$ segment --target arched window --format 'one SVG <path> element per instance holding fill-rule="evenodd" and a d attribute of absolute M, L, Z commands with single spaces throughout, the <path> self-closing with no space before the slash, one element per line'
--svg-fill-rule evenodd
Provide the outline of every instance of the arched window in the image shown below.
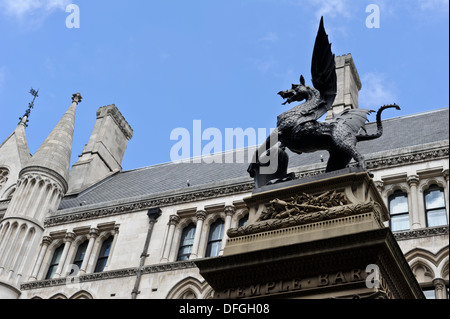
<path fill-rule="evenodd" d="M 431 185 L 428 190 L 424 191 L 425 210 L 427 225 L 429 227 L 438 226 L 447 224 L 447 220 L 445 202 L 444 193 L 443 189 L 435 185 Z"/>
<path fill-rule="evenodd" d="M 388 202 L 389 200 L 390 222 L 390 226 L 392 231 L 406 230 L 410 228 L 409 217 L 408 201 L 407 194 L 399 190 L 397 190 L 389 197 Z"/>
<path fill-rule="evenodd" d="M 180 245 L 177 258 L 178 261 L 188 260 L 192 250 L 195 235 L 196 229 L 195 225 L 192 223 L 183 229 L 183 230 L 181 238 Z"/>
<path fill-rule="evenodd" d="M 211 257 L 218 256 L 220 251 L 224 228 L 224 222 L 220 219 L 219 219 L 212 224 L 211 223 L 210 230 L 208 240 L 207 248 L 205 257 Z"/>
<path fill-rule="evenodd" d="M 246 225 L 248 223 L 249 215 L 250 214 L 247 214 L 241 218 L 238 223 L 238 227 L 242 227 Z"/>
<path fill-rule="evenodd" d="M 81 244 L 79 245 L 75 256 L 72 264 L 77 267 L 72 267 L 70 274 L 72 276 L 76 269 L 77 271 L 80 269 L 84 259 L 88 244 L 88 240 L 86 240 Z"/>
<path fill-rule="evenodd" d="M 60 245 L 54 252 L 51 261 L 47 274 L 45 278 L 46 279 L 52 279 L 58 267 L 62 253 L 64 249 L 64 245 Z"/>
<path fill-rule="evenodd" d="M 111 249 L 113 238 L 113 236 L 109 236 L 106 240 L 105 239 L 100 250 L 96 265 L 94 272 L 96 273 L 98 272 L 102 272 L 104 269 L 108 260 L 109 254 Z"/>

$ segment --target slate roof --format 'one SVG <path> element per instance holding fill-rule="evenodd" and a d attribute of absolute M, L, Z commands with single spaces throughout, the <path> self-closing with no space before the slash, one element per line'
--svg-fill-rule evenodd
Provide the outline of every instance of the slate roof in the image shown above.
<path fill-rule="evenodd" d="M 182 189 L 186 190 L 188 181 L 192 187 L 213 187 L 218 184 L 222 185 L 228 183 L 252 181 L 247 172 L 248 162 L 246 159 L 243 163 L 167 163 L 121 172 L 109 177 L 77 195 L 64 197 L 58 210 L 77 207 L 81 204 L 88 205 L 114 201 L 135 197 L 155 195 L 164 192 L 175 192 Z M 357 146 L 360 152 L 367 158 L 372 154 L 441 141 L 449 141 L 449 108 L 444 108 L 412 115 L 398 117 L 384 120 L 383 125 L 384 132 L 382 137 L 371 141 L 360 142 Z M 290 169 L 301 170 L 299 167 L 315 164 L 321 164 L 321 154 L 325 164 L 328 158 L 328 152 L 321 151 L 302 155 L 290 154 Z M 376 123 L 369 123 L 366 125 L 368 133 L 376 132 Z M 244 149 L 236 152 L 248 151 Z"/>

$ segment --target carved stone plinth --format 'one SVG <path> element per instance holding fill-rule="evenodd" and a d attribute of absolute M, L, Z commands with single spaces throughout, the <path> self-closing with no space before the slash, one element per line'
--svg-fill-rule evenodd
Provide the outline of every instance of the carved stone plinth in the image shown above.
<path fill-rule="evenodd" d="M 245 199 L 251 218 L 247 226 L 228 230 L 228 237 L 223 256 L 195 261 L 202 275 L 215 290 L 215 298 L 361 298 L 404 298 L 408 299 L 423 298 L 423 294 L 390 230 L 382 224 L 389 219 L 388 211 L 368 173 L 355 169 L 346 169 L 316 177 L 286 182 L 254 190 L 252 196 Z"/>

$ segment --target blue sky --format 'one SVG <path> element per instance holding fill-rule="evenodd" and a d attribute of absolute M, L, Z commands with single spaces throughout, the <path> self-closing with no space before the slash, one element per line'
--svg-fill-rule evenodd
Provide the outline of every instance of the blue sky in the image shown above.
<path fill-rule="evenodd" d="M 134 130 L 122 166 L 127 170 L 170 161 L 170 151 L 175 142 L 170 140 L 171 131 L 180 126 L 192 131 L 193 120 L 202 120 L 202 130 L 213 126 L 223 132 L 226 128 L 273 128 L 276 124 L 276 116 L 286 110 L 276 92 L 289 88 L 303 73 L 309 85 L 311 56 L 320 16 L 324 16 L 325 27 L 336 55 L 351 53 L 361 78 L 360 107 L 376 109 L 383 104 L 397 102 L 403 110 L 385 112 L 385 118 L 449 107 L 449 0 L 219 0 L 161 1 L 127 0 L 0 0 L 0 141 L 4 140 L 15 128 L 32 97 L 28 92 L 30 88 L 41 89 L 26 130 L 31 154 L 35 152 L 70 104 L 72 93 L 81 92 L 84 99 L 78 109 L 73 147 L 72 164 L 76 161 L 91 133 L 99 107 L 115 103 Z M 380 28 L 366 28 L 366 6 L 376 4 L 380 10 Z M 80 8 L 80 28 L 66 28 L 66 19 L 70 14 L 64 11 L 71 2 Z"/>

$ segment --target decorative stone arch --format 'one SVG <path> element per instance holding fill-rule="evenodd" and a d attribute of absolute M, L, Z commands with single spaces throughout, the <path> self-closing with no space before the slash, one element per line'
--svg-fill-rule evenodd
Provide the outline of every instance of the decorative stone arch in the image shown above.
<path fill-rule="evenodd" d="M 386 200 L 387 203 L 388 201 L 388 197 L 395 193 L 393 192 L 400 191 L 406 193 L 408 196 L 409 198 L 410 194 L 410 189 L 407 184 L 406 182 L 404 183 L 392 184 L 385 187 L 383 194 L 385 196 Z"/>
<path fill-rule="evenodd" d="M 50 299 L 68 299 L 65 295 L 61 293 L 58 293 L 49 298 Z"/>
<path fill-rule="evenodd" d="M 226 216 L 224 212 L 218 212 L 220 213 L 216 213 L 208 214 L 204 222 L 203 227 L 209 232 L 210 225 L 217 221 L 218 219 L 222 219 L 222 221 L 225 221 Z"/>
<path fill-rule="evenodd" d="M 190 276 L 180 281 L 171 289 L 165 299 L 207 299 L 212 298 L 213 292 L 212 288 L 208 284 L 206 281 L 201 282 L 196 278 Z"/>
<path fill-rule="evenodd" d="M 436 185 L 441 188 L 444 189 L 446 189 L 446 183 L 444 179 L 445 178 L 436 177 L 432 177 L 434 178 L 429 178 L 423 181 L 424 182 L 419 185 L 419 190 L 422 194 L 427 190 L 428 190 L 431 185 Z"/>
<path fill-rule="evenodd" d="M 441 249 L 436 255 L 436 268 L 437 266 L 436 275 L 439 277 L 445 280 L 449 280 L 449 246 L 446 246 Z"/>
<path fill-rule="evenodd" d="M 415 276 L 419 283 L 430 282 L 438 276 L 437 269 L 437 256 L 429 251 L 420 248 L 416 248 L 404 255 L 409 264 Z"/>
<path fill-rule="evenodd" d="M 245 215 L 249 214 L 249 210 L 246 208 L 240 208 L 242 209 L 237 209 L 235 213 L 232 217 L 232 224 L 231 222 L 232 227 L 237 227 L 238 225 L 239 220 L 245 216 Z"/>
<path fill-rule="evenodd" d="M 94 299 L 92 295 L 88 292 L 84 290 L 82 290 L 72 295 L 69 299 Z"/>

